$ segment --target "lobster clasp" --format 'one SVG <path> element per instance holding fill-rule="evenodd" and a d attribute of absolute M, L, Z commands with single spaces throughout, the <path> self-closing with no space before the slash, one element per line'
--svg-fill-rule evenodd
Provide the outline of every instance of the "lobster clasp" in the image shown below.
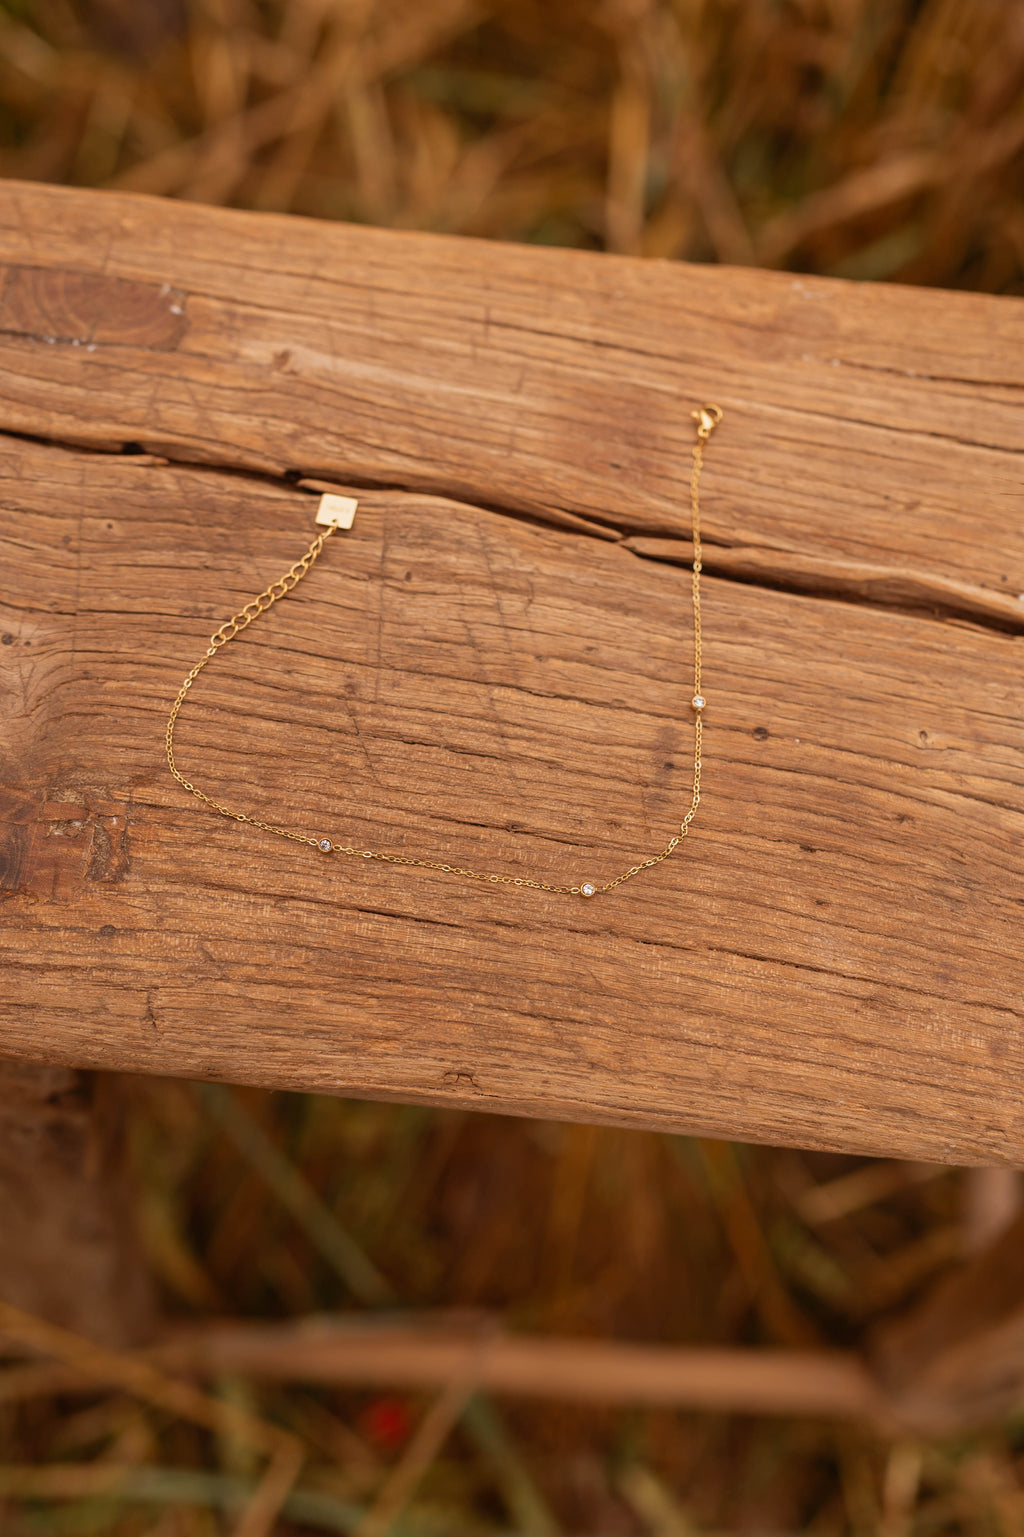
<path fill-rule="evenodd" d="M 719 406 L 712 404 L 690 412 L 693 419 L 698 422 L 697 435 L 703 442 L 710 438 L 711 433 L 721 420 L 723 413 Z"/>

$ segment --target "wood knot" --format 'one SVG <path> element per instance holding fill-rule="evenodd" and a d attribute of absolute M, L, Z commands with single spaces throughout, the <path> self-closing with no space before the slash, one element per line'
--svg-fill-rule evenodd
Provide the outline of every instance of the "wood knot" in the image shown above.
<path fill-rule="evenodd" d="M 187 327 L 185 291 L 179 288 L 65 269 L 14 265 L 6 268 L 7 281 L 0 307 L 0 331 L 27 337 L 44 344 L 79 347 L 88 353 L 105 344 L 131 345 L 152 350 L 168 351 L 176 349 Z"/>

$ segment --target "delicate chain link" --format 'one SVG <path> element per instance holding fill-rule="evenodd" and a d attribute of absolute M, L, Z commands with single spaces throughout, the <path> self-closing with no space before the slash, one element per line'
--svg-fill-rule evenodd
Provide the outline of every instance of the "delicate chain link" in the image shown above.
<path fill-rule="evenodd" d="M 701 693 L 702 640 L 700 594 L 701 554 L 699 493 L 704 446 L 723 415 L 719 406 L 711 405 L 691 413 L 697 423 L 697 439 L 693 447 L 690 492 L 693 542 L 692 599 L 694 626 L 694 708 L 695 746 L 691 804 L 679 828 L 663 850 L 598 887 L 591 882 L 575 885 L 557 885 L 521 877 L 473 871 L 460 866 L 338 844 L 322 836 L 314 836 L 282 827 L 231 809 L 206 794 L 180 772 L 175 762 L 173 736 L 178 716 L 195 680 L 219 650 L 298 585 L 314 564 L 334 529 L 329 527 L 315 539 L 306 554 L 285 573 L 224 624 L 212 636 L 207 651 L 186 676 L 172 706 L 166 729 L 166 757 L 171 774 L 184 789 L 222 816 L 311 847 L 406 866 L 434 869 L 471 879 L 562 894 L 590 896 L 608 891 L 667 858 L 686 836 L 700 801 L 703 697 Z"/>

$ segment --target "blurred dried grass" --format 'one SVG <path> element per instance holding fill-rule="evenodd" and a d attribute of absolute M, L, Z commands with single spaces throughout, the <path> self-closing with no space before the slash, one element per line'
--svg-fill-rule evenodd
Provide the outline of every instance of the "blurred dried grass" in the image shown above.
<path fill-rule="evenodd" d="M 490 237 L 1017 293 L 1024 283 L 1024 8 L 1015 0 L 383 0 L 5 0 L 0 6 L 0 174 L 137 190 L 219 203 Z"/>
<path fill-rule="evenodd" d="M 1017 293 L 1024 291 L 1024 6 L 1014 0 L 104 0 L 6 0 L 0 7 L 0 174 L 481 236 Z M 956 1171 L 420 1109 L 138 1083 L 130 1125 L 147 1252 L 172 1314 L 289 1318 L 397 1298 L 407 1306 L 487 1306 L 521 1329 L 679 1343 L 855 1344 L 878 1319 L 908 1303 L 1017 1196 Z M 252 1422 L 268 1420 L 303 1441 L 308 1464 L 274 1531 L 570 1534 L 818 1533 L 823 1537 L 1017 1537 L 1024 1533 L 1024 1421 L 950 1444 L 888 1443 L 849 1426 L 668 1412 L 485 1403 L 278 1386 L 222 1377 L 210 1390 Z M 0 1373 L 0 1517 L 5 1535 L 96 1532 L 118 1537 L 212 1537 L 259 1475 L 251 1447 L 117 1389 L 60 1397 L 61 1369 L 10 1363 Z"/>
<path fill-rule="evenodd" d="M 517 1330 L 676 1344 L 856 1345 L 879 1320 L 912 1303 L 961 1252 L 977 1246 L 1017 1201 L 1016 1176 L 983 1177 L 966 1171 L 579 1126 L 162 1081 L 134 1080 L 127 1106 L 129 1160 L 140 1190 L 145 1250 L 171 1316 L 288 1319 L 378 1307 L 490 1309 Z M 852 1423 L 507 1400 L 499 1406 L 454 1383 L 441 1395 L 280 1383 L 224 1373 L 180 1407 L 168 1379 L 113 1376 L 70 1394 L 66 1367 L 25 1364 L 16 1350 L 0 1368 L 0 1525 L 6 1537 L 86 1531 L 121 1537 L 204 1537 L 235 1530 L 233 1510 L 272 1480 L 258 1448 L 301 1442 L 306 1462 L 271 1528 L 280 1537 L 316 1530 L 412 1537 L 570 1537 L 820 1534 L 825 1537 L 1014 1537 L 1024 1531 L 1024 1419 L 942 1444 L 890 1439 Z M 211 1399 L 236 1417 L 211 1436 Z"/>

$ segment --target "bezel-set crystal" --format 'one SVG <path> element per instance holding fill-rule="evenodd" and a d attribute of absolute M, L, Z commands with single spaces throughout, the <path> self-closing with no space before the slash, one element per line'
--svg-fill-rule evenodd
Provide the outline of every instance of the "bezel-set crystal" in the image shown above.
<path fill-rule="evenodd" d="M 581 893 L 584 897 L 590 897 L 594 896 L 596 892 L 596 888 L 592 882 L 586 882 L 580 887 Z"/>
<path fill-rule="evenodd" d="M 692 706 L 695 710 L 700 711 L 704 709 L 707 701 L 702 694 L 695 694 L 691 701 Z"/>
<path fill-rule="evenodd" d="M 328 853 L 332 851 L 333 847 L 332 841 L 327 838 L 321 838 L 318 843 L 319 850 L 324 853 Z"/>

